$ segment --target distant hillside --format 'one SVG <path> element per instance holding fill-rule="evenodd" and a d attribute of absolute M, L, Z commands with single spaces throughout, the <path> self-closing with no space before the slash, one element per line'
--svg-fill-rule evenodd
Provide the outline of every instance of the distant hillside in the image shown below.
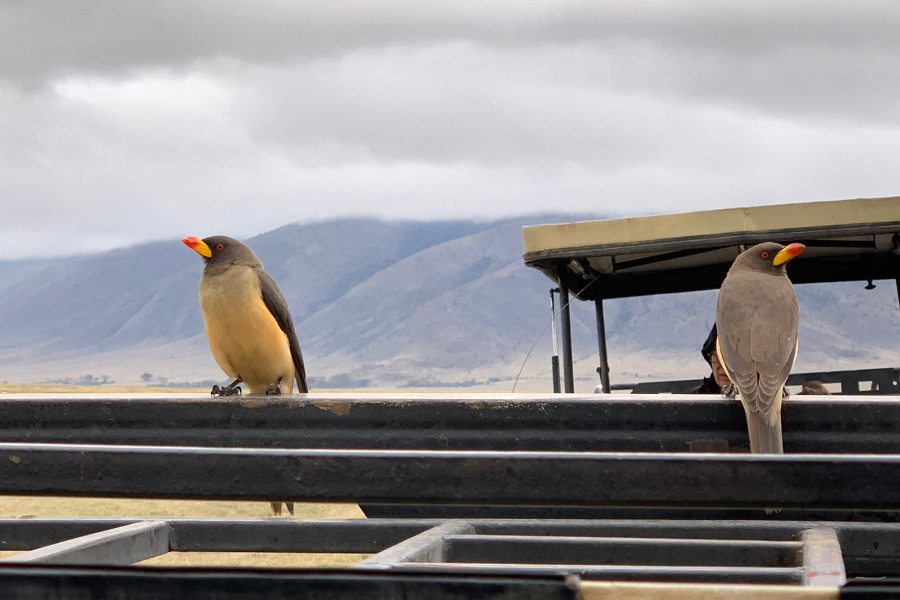
<path fill-rule="evenodd" d="M 314 384 L 379 386 L 477 384 L 495 380 L 508 389 L 529 348 L 549 321 L 548 278 L 522 264 L 522 225 L 572 219 L 560 214 L 489 222 L 388 222 L 371 219 L 349 219 L 284 227 L 248 240 L 289 299 Z M 196 295 L 202 262 L 176 239 L 88 256 L 0 263 L 0 381 L 35 381 L 105 375 L 121 383 L 140 383 L 141 373 L 149 381 L 192 382 L 223 378 L 205 346 Z M 714 319 L 715 292 L 608 301 L 607 323 L 613 380 L 630 381 L 659 377 L 699 377 L 705 369 L 697 351 Z M 900 315 L 893 283 L 886 282 L 869 292 L 859 284 L 798 287 L 802 313 L 800 368 L 900 364 Z M 596 330 L 590 305 L 573 304 L 573 333 L 580 390 L 589 391 L 596 379 Z M 544 334 L 525 370 L 522 389 L 547 389 L 550 339 Z"/>

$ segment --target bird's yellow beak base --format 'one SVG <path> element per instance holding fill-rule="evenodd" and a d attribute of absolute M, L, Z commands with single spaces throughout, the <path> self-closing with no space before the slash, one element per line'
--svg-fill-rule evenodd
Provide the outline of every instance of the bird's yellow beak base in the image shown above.
<path fill-rule="evenodd" d="M 208 245 L 199 238 L 193 236 L 190 236 L 182 238 L 183 243 L 205 258 L 209 258 L 212 256 L 212 252 Z"/>
<path fill-rule="evenodd" d="M 779 266 L 786 263 L 794 258 L 798 255 L 805 249 L 805 245 L 798 243 L 792 243 L 785 247 L 777 253 L 773 260 L 774 266 Z"/>

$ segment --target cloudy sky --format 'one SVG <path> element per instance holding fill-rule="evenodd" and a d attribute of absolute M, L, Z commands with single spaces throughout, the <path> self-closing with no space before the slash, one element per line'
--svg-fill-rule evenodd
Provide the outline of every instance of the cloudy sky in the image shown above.
<path fill-rule="evenodd" d="M 629 214 L 796 201 L 900 194 L 900 9 L 896 2 L 678 1 L 515 0 L 510 2 L 393 0 L 305 2 L 269 0 L 67 1 L 0 1 L 0 256 L 12 257 L 102 249 L 146 239 L 227 233 L 246 236 L 290 222 L 356 214 L 419 218 L 486 217 L 564 209 Z"/>

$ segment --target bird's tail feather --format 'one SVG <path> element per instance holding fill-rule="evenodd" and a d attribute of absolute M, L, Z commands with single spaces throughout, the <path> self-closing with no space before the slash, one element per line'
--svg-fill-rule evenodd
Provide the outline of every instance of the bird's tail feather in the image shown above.
<path fill-rule="evenodd" d="M 749 436 L 752 453 L 777 454 L 783 454 L 783 441 L 780 409 L 769 415 L 765 415 L 760 412 L 745 411 L 747 419 Z"/>
<path fill-rule="evenodd" d="M 295 370 L 295 378 L 297 385 L 297 393 L 309 393 L 309 388 L 307 380 L 305 368 L 302 357 L 298 351 L 294 356 Z"/>

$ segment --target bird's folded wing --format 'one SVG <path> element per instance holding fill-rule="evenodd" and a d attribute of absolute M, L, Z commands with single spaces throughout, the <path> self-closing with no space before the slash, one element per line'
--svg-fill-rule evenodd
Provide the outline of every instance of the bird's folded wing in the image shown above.
<path fill-rule="evenodd" d="M 257 269 L 263 301 L 288 339 L 299 393 L 309 393 L 304 362 L 299 343 L 287 302 L 273 279 L 263 270 Z"/>
<path fill-rule="evenodd" d="M 790 355 L 781 370 L 774 376 L 768 373 L 764 376 L 760 375 L 759 385 L 761 394 L 774 398 L 776 393 L 783 387 L 787 380 L 793 367 L 797 354 L 799 344 L 799 340 L 795 339 Z"/>
<path fill-rule="evenodd" d="M 792 287 L 788 279 L 773 278 L 767 275 L 740 274 L 736 277 L 729 276 L 722 286 L 717 307 L 717 326 L 721 359 L 726 371 L 739 390 L 742 398 L 751 410 L 767 413 L 772 409 L 778 392 L 786 380 L 796 356 L 799 311 Z"/>

